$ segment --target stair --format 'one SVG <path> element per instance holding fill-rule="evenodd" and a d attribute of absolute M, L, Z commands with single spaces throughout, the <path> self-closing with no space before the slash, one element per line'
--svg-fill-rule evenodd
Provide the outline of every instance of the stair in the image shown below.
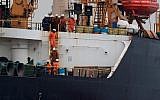
<path fill-rule="evenodd" d="M 97 5 L 95 13 L 94 21 L 94 25 L 103 26 L 106 24 L 106 14 L 107 10 L 106 3 L 102 1 L 100 2 L 98 2 Z"/>

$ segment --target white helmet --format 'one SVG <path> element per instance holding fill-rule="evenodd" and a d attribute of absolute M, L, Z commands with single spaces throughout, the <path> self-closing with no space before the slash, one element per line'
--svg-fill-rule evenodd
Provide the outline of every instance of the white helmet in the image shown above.
<path fill-rule="evenodd" d="M 71 15 L 71 18 L 74 18 L 74 15 Z"/>
<path fill-rule="evenodd" d="M 48 62 L 50 62 L 49 58 L 47 61 Z"/>
<path fill-rule="evenodd" d="M 58 16 L 58 14 L 55 14 L 55 16 Z"/>
<path fill-rule="evenodd" d="M 56 50 L 55 46 L 53 49 L 54 50 Z"/>
<path fill-rule="evenodd" d="M 54 31 L 56 31 L 56 29 L 51 29 Z"/>
<path fill-rule="evenodd" d="M 50 17 L 54 17 L 54 15 L 50 15 Z"/>
<path fill-rule="evenodd" d="M 56 59 L 56 61 L 59 61 L 59 59 Z"/>

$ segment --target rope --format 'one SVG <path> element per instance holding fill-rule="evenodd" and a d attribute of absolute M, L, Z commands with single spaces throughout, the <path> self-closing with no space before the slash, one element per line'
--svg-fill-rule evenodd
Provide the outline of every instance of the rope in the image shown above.
<path fill-rule="evenodd" d="M 149 18 L 149 22 L 150 32 L 152 28 L 151 24 L 150 15 Z"/>
<path fill-rule="evenodd" d="M 151 21 L 150 17 L 151 17 L 149 14 L 149 24 L 150 32 L 152 30 Z M 150 3 L 152 3 L 152 0 L 150 0 Z M 151 9 L 148 10 L 151 12 Z"/>

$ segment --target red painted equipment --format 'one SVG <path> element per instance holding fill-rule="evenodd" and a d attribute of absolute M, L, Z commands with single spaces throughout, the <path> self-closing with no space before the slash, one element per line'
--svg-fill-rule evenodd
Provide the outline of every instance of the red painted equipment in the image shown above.
<path fill-rule="evenodd" d="M 153 13 L 157 11 L 159 6 L 157 2 L 157 0 L 122 0 L 122 3 L 124 7 L 124 10 L 128 13 L 132 13 L 134 17 L 135 16 L 148 16 Z"/>

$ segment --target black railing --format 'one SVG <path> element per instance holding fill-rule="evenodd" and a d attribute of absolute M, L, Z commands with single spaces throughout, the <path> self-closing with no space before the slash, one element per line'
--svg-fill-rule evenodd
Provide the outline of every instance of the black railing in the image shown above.
<path fill-rule="evenodd" d="M 9 28 L 16 28 L 25 29 L 38 30 L 42 30 L 42 23 L 40 22 L 33 22 L 29 21 L 17 20 L 0 20 L 0 27 Z"/>
<path fill-rule="evenodd" d="M 48 32 L 52 30 L 53 28 L 51 24 L 48 24 L 48 25 L 44 27 L 41 22 L 33 22 L 29 21 L 15 20 L 0 20 L 0 27 L 3 28 L 15 28 L 26 29 L 35 30 L 48 31 Z M 104 32 L 102 31 L 95 32 L 95 28 L 97 27 L 89 26 L 83 26 L 75 25 L 74 28 L 73 32 L 76 33 L 96 33 L 100 34 L 105 32 L 106 33 L 113 35 L 127 35 L 129 29 L 117 28 L 109 28 L 105 31 Z M 64 30 L 61 29 L 61 28 L 59 24 L 55 26 L 58 26 L 56 27 L 55 27 L 58 32 L 69 32 L 68 28 L 68 24 L 67 23 Z M 100 28 L 98 29 L 102 29 L 104 28 Z"/>

